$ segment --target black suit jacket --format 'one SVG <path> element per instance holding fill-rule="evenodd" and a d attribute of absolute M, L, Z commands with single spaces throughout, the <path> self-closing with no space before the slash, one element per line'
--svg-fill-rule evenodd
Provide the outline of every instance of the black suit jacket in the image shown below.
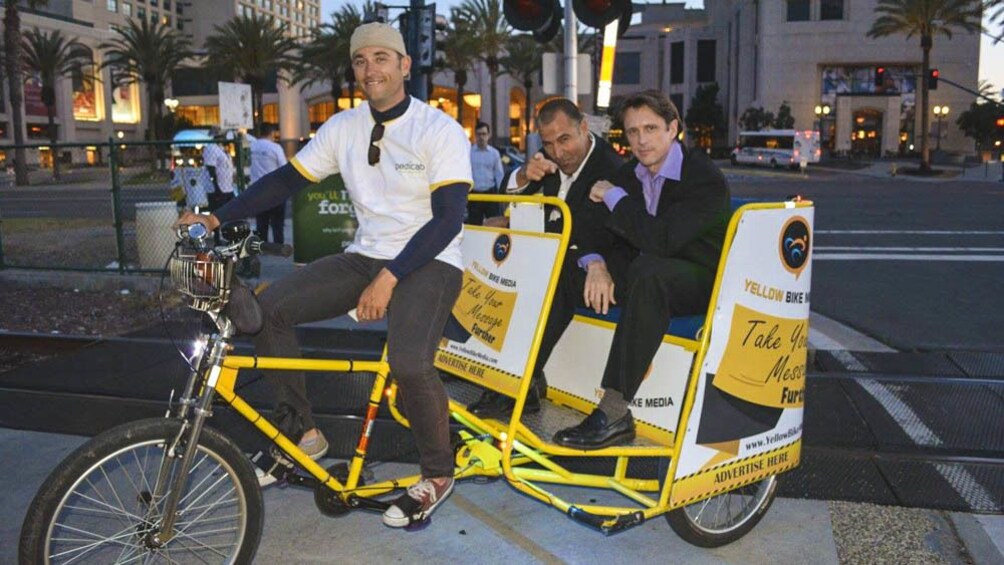
<path fill-rule="evenodd" d="M 566 253 L 566 260 L 578 261 L 582 256 L 594 253 L 601 254 L 616 282 L 625 271 L 637 252 L 626 242 L 605 227 L 610 214 L 604 204 L 591 202 L 588 196 L 592 186 L 597 180 L 612 180 L 624 164 L 623 158 L 604 140 L 593 135 L 595 146 L 576 180 L 572 183 L 566 198 L 573 220 L 569 248 Z M 534 194 L 541 193 L 546 196 L 558 196 L 561 181 L 559 173 L 554 173 L 531 183 L 518 194 Z M 545 231 L 558 234 L 563 228 L 564 218 L 551 219 L 553 207 L 547 206 L 545 210 Z M 502 181 L 502 193 L 509 182 L 509 174 Z"/>
<path fill-rule="evenodd" d="M 641 181 L 634 174 L 638 161 L 633 159 L 621 168 L 613 184 L 623 187 L 629 195 L 619 201 L 610 215 L 607 225 L 615 233 L 627 240 L 642 252 L 668 258 L 679 258 L 695 263 L 716 272 L 731 214 L 730 193 L 724 176 L 707 156 L 700 150 L 689 151 L 681 145 L 684 154 L 680 181 L 666 180 L 663 185 L 655 217 L 647 213 Z"/>

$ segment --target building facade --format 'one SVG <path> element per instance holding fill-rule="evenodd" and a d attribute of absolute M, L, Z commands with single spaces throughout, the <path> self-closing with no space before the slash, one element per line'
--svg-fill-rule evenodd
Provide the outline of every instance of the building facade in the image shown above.
<path fill-rule="evenodd" d="M 705 0 L 705 9 L 687 10 L 682 3 L 642 6 L 641 19 L 618 45 L 614 96 L 645 88 L 666 90 L 685 114 L 698 87 L 717 83 L 728 130 L 716 139 L 716 144 L 734 144 L 741 128 L 740 118 L 747 108 L 758 107 L 776 113 L 783 102 L 790 105 L 797 129 L 819 129 L 825 148 L 836 153 L 886 157 L 919 151 L 920 119 L 919 106 L 922 52 L 919 39 L 898 35 L 873 40 L 865 36 L 875 18 L 876 0 Z M 941 77 L 974 91 L 978 85 L 979 35 L 959 31 L 951 37 L 935 36 L 930 67 L 938 69 Z M 943 82 L 930 93 L 930 108 L 947 106 L 950 114 L 942 120 L 931 114 L 931 146 L 954 152 L 971 154 L 975 145 L 955 126 L 955 118 L 975 99 L 972 94 Z M 878 68 L 885 70 L 882 79 L 876 80 Z"/>

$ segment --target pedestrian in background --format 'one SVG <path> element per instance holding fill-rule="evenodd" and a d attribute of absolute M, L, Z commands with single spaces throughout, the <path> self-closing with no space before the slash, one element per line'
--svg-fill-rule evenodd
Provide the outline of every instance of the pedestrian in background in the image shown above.
<path fill-rule="evenodd" d="M 252 185 L 267 174 L 288 163 L 285 153 L 280 145 L 271 139 L 276 129 L 273 124 L 267 124 L 262 127 L 262 137 L 258 138 L 248 135 L 250 142 L 250 177 Z M 280 244 L 284 243 L 284 230 L 286 210 L 286 200 L 256 216 L 256 234 L 264 241 L 268 241 L 268 231 L 271 226 L 273 241 Z"/>
<path fill-rule="evenodd" d="M 491 133 L 490 127 L 487 123 L 479 122 L 475 128 L 475 142 L 472 147 L 470 157 L 474 183 L 473 192 L 477 194 L 492 194 L 497 193 L 503 177 L 503 168 L 499 151 L 488 144 Z M 498 216 L 499 207 L 497 203 L 468 201 L 468 223 L 474 225 L 482 225 L 486 217 Z"/>
<path fill-rule="evenodd" d="M 208 206 L 208 211 L 212 213 L 234 198 L 235 181 L 235 168 L 232 158 L 225 148 L 226 138 L 218 128 L 213 128 L 212 133 L 214 141 L 204 145 L 202 150 L 203 164 L 212 181 L 213 191 L 207 194 Z M 216 244 L 220 244 L 219 230 L 215 230 L 213 239 Z"/>

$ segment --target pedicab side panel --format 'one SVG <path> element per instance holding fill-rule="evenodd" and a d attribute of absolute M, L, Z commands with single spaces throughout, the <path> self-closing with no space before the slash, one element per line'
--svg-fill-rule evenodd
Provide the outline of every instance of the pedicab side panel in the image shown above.
<path fill-rule="evenodd" d="M 750 204 L 741 208 L 733 220 L 735 230 L 709 311 L 705 353 L 694 368 L 680 424 L 685 433 L 680 434 L 670 469 L 673 482 L 669 506 L 679 507 L 791 469 L 799 464 L 802 428 L 810 298 L 813 209 L 811 203 Z"/>
<path fill-rule="evenodd" d="M 569 396 L 567 403 L 586 413 L 600 400 L 602 393 L 600 384 L 616 327 L 614 323 L 581 315 L 576 316 L 556 346 L 545 368 L 549 386 L 560 393 L 555 395 L 560 401 L 563 393 Z M 670 445 L 672 436 L 676 429 L 686 389 L 687 377 L 693 362 L 696 342 L 666 335 L 655 356 L 649 371 L 630 406 L 637 424 L 653 428 L 646 435 L 664 445 Z"/>
<path fill-rule="evenodd" d="M 438 368 L 482 386 L 513 397 L 518 396 L 522 377 L 532 371 L 531 363 L 535 358 L 557 276 L 564 253 L 564 236 L 466 225 L 462 244 L 464 268 L 462 289 L 449 319 L 434 362 Z"/>

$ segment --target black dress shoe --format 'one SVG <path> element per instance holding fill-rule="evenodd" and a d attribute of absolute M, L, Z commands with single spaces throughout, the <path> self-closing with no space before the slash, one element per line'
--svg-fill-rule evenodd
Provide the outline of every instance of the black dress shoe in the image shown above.
<path fill-rule="evenodd" d="M 515 405 L 515 400 L 505 395 L 492 391 L 485 391 L 479 399 L 468 407 L 469 411 L 480 418 L 506 419 L 510 417 Z M 523 412 L 528 414 L 537 413 L 540 409 L 540 398 L 536 388 L 531 386 L 524 408 Z"/>
<path fill-rule="evenodd" d="M 553 442 L 559 445 L 576 449 L 591 450 L 629 443 L 635 438 L 635 428 L 632 414 L 628 412 L 625 416 L 613 422 L 609 422 L 606 414 L 601 410 L 597 408 L 577 426 L 561 430 L 554 435 Z"/>

